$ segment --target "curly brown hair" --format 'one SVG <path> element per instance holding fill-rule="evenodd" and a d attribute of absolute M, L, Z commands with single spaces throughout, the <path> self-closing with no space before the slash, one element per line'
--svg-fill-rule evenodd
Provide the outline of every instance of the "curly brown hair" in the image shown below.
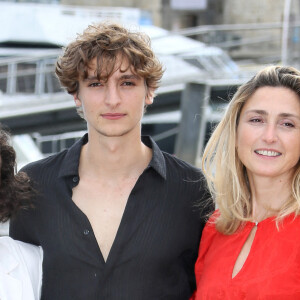
<path fill-rule="evenodd" d="M 79 83 L 80 79 L 86 79 L 88 76 L 88 72 L 90 61 L 96 58 L 97 62 L 97 78 L 107 80 L 116 69 L 116 63 L 125 59 L 128 61 L 129 65 L 133 70 L 138 75 L 145 79 L 146 86 L 154 91 L 159 85 L 163 73 L 163 69 L 161 64 L 154 54 L 151 48 L 150 38 L 144 33 L 131 31 L 117 24 L 101 23 L 96 25 L 91 25 L 81 34 L 77 36 L 76 40 L 70 43 L 64 50 L 63 55 L 58 58 L 55 72 L 62 86 L 65 87 L 69 94 L 74 94 L 78 93 Z M 117 59 L 121 56 L 121 60 Z"/>
<path fill-rule="evenodd" d="M 6 222 L 17 213 L 19 209 L 26 208 L 30 207 L 32 205 L 30 201 L 34 193 L 34 191 L 29 178 L 24 172 L 20 172 L 16 174 L 16 154 L 14 148 L 10 144 L 10 135 L 5 129 L 0 129 L 0 168 L 1 172 L 0 183 L 0 222 Z"/>

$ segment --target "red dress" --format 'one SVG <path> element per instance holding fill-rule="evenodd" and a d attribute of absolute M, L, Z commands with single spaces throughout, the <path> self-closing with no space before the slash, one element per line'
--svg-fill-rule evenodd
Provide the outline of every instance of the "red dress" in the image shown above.
<path fill-rule="evenodd" d="M 236 233 L 231 235 L 225 235 L 216 231 L 214 224 L 208 222 L 203 232 L 199 252 L 199 256 L 195 266 L 195 270 L 197 283 L 197 290 L 195 294 L 191 299 L 200 300 L 223 300 L 228 299 L 233 300 L 237 299 L 254 300 L 264 299 L 265 300 L 292 300 L 300 299 L 300 215 L 294 219 L 294 214 L 285 218 L 278 231 L 273 217 L 264 220 L 258 224 L 257 230 L 248 256 L 242 268 L 236 276 L 232 279 L 232 271 L 237 258 L 251 230 L 255 224 L 251 222 L 246 223 L 244 227 Z"/>

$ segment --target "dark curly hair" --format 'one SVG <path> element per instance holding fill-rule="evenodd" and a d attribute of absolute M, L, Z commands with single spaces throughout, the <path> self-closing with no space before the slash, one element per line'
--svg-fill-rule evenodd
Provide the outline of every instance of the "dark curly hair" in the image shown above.
<path fill-rule="evenodd" d="M 16 174 L 16 154 L 14 148 L 10 144 L 10 135 L 5 129 L 0 129 L 0 168 L 1 172 L 0 183 L 0 222 L 6 222 L 17 213 L 19 209 L 31 207 L 32 205 L 30 201 L 34 193 L 34 190 L 32 186 L 29 178 L 24 172 L 20 172 Z"/>

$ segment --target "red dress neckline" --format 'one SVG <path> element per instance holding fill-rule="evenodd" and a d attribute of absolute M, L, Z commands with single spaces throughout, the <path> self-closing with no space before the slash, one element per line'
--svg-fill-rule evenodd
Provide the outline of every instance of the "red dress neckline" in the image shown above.
<path fill-rule="evenodd" d="M 225 235 L 217 231 L 214 224 L 208 222 L 203 232 L 199 252 L 199 256 L 195 268 L 197 284 L 197 292 L 193 299 L 197 300 L 240 299 L 250 300 L 263 299 L 277 300 L 300 299 L 300 216 L 289 215 L 279 225 L 278 229 L 276 225 L 276 216 L 269 217 L 258 223 L 256 233 L 248 256 L 239 272 L 232 279 L 232 274 L 233 268 L 240 251 L 255 223 L 250 221 L 246 222 L 242 228 L 232 235 Z"/>

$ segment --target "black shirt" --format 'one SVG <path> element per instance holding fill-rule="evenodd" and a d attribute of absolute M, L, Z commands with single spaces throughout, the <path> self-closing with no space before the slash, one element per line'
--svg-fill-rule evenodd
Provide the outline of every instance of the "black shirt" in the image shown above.
<path fill-rule="evenodd" d="M 36 184 L 38 195 L 33 209 L 22 212 L 10 223 L 10 236 L 16 239 L 42 246 L 44 251 L 42 300 L 157 300 L 161 299 L 176 300 L 187 300 L 195 288 L 194 265 L 197 257 L 200 238 L 204 223 L 204 210 L 200 207 L 207 197 L 203 175 L 199 170 L 176 158 L 169 154 L 161 152 L 157 145 L 148 137 L 143 137 L 143 142 L 153 150 L 152 160 L 137 181 L 130 195 L 115 239 L 105 263 L 88 218 L 72 201 L 72 188 L 79 183 L 78 167 L 81 148 L 88 140 L 87 134 L 69 149 L 52 156 L 30 164 L 23 168 Z"/>

